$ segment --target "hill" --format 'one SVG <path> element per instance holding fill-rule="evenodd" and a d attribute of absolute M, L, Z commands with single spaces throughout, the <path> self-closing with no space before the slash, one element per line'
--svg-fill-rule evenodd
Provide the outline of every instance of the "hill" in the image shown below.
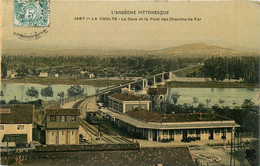
<path fill-rule="evenodd" d="M 100 56 L 104 57 L 119 56 L 154 56 L 163 58 L 186 57 L 198 57 L 205 58 L 213 56 L 230 56 L 245 55 L 243 56 L 252 55 L 256 55 L 260 56 L 258 52 L 242 52 L 228 48 L 225 48 L 213 45 L 209 45 L 202 43 L 197 43 L 193 44 L 188 44 L 177 46 L 167 48 L 158 50 L 115 50 L 93 49 L 65 49 L 61 50 L 57 49 L 15 49 L 11 50 L 5 49 L 2 50 L 2 55 L 10 56 L 11 55 L 37 56 Z"/>

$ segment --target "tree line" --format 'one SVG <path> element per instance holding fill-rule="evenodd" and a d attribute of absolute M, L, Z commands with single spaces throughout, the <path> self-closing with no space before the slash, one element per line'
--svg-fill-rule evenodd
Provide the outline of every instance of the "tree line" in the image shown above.
<path fill-rule="evenodd" d="M 37 76 L 40 71 L 56 72 L 60 74 L 72 72 L 73 73 L 77 73 L 81 70 L 86 71 L 84 70 L 90 71 L 98 75 L 107 72 L 112 76 L 118 76 L 126 74 L 130 76 L 153 75 L 151 74 L 159 73 L 165 71 L 169 71 L 182 68 L 187 66 L 191 64 L 195 64 L 203 62 L 203 58 L 193 57 L 195 58 L 178 58 L 156 57 L 149 55 L 145 56 L 130 56 L 110 57 L 88 56 L 53 56 L 49 57 L 43 56 L 2 56 L 2 65 L 3 77 L 6 77 L 7 70 L 12 70 L 17 72 L 19 78 L 23 78 L 27 75 L 33 75 Z"/>
<path fill-rule="evenodd" d="M 83 88 L 79 85 L 73 85 L 68 88 L 67 91 L 67 96 L 70 97 L 74 97 L 79 96 L 84 94 L 84 88 Z M 48 97 L 53 97 L 54 93 L 54 92 L 51 86 L 50 85 L 46 87 L 41 89 L 40 93 L 42 97 L 45 97 L 46 102 Z M 31 98 L 30 101 L 33 101 L 33 98 L 36 98 L 36 100 L 39 96 L 39 91 L 34 87 L 30 87 L 32 88 L 28 88 L 26 92 L 26 95 Z M 6 102 L 5 100 L 1 100 L 0 103 L 1 104 L 17 104 L 22 103 L 22 102 L 17 100 L 16 97 L 12 100 L 11 100 L 7 103 Z M 61 91 L 62 92 L 57 93 L 57 95 L 60 99 L 61 105 L 65 96 L 65 92 Z M 2 90 L 0 93 L 1 96 L 4 96 L 4 94 Z"/>
<path fill-rule="evenodd" d="M 254 84 L 260 83 L 259 82 L 259 57 L 212 57 L 206 60 L 205 61 L 202 70 L 204 77 L 210 77 L 212 81 L 221 81 L 227 78 L 228 79 L 240 79 L 247 83 Z"/>

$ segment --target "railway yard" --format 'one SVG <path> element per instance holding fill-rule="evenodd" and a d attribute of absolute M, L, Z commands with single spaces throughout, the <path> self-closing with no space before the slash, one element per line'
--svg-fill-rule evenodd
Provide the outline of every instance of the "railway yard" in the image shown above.
<path fill-rule="evenodd" d="M 103 143 L 112 144 L 116 144 L 121 143 L 119 144 L 126 143 L 131 143 L 132 141 L 124 137 L 119 135 L 115 132 L 100 124 L 91 124 L 90 122 L 86 121 L 86 116 L 87 112 L 97 112 L 98 108 L 95 103 L 95 97 L 91 97 L 87 99 L 79 105 L 79 108 L 81 112 L 80 121 L 80 133 L 82 134 L 83 138 L 84 141 L 81 141 L 81 143 L 92 144 L 105 144 Z"/>

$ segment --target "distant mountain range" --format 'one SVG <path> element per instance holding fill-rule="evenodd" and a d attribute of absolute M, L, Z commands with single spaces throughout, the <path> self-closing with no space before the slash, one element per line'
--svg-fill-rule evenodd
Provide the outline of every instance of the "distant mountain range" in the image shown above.
<path fill-rule="evenodd" d="M 209 45 L 202 43 L 197 43 L 193 44 L 188 44 L 177 46 L 167 48 L 158 50 L 115 50 L 81 49 L 65 49 L 61 50 L 57 49 L 32 49 L 28 50 L 24 49 L 11 49 L 13 50 L 5 49 L 2 50 L 2 54 L 7 56 L 12 55 L 37 56 L 93 56 L 110 56 L 108 57 L 115 56 L 153 56 L 165 58 L 184 57 L 200 57 L 205 58 L 213 56 L 235 56 L 239 55 L 248 56 L 260 56 L 259 52 L 242 52 L 228 48 L 225 48 L 213 45 Z"/>

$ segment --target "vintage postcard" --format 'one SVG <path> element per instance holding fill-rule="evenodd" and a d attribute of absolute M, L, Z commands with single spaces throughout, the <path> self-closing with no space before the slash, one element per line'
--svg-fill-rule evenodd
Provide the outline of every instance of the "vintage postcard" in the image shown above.
<path fill-rule="evenodd" d="M 259 111 L 260 89 L 259 85 L 260 27 L 259 2 L 255 1 L 155 1 L 134 1 L 130 2 L 116 1 L 54 0 L 1 0 L 0 5 L 0 39 L 1 69 L 0 110 L 0 165 L 88 165 L 123 166 L 127 165 L 178 166 L 216 166 L 220 165 L 235 166 L 259 166 Z"/>

